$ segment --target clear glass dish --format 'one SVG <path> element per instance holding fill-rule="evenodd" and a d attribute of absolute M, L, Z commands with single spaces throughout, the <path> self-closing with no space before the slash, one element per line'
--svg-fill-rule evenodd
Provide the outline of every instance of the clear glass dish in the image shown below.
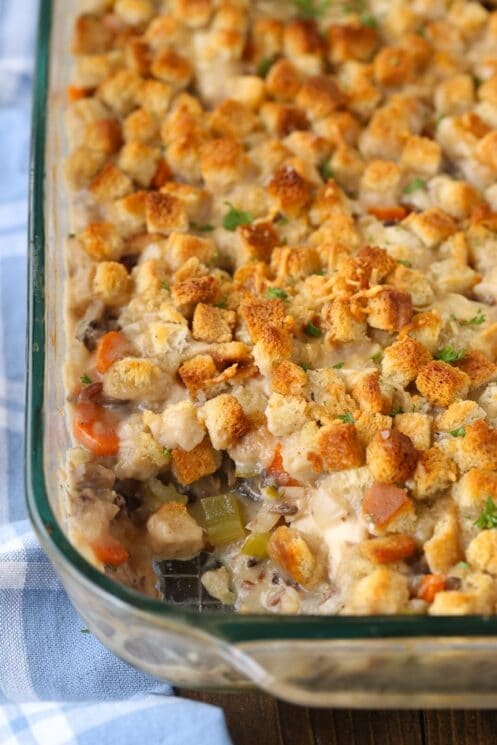
<path fill-rule="evenodd" d="M 29 511 L 38 536 L 75 605 L 94 634 L 116 654 L 151 675 L 183 686 L 240 689 L 254 684 L 275 695 L 305 705 L 360 707 L 494 707 L 497 703 L 497 617 L 309 617 L 236 615 L 227 611 L 204 610 L 201 603 L 187 605 L 150 599 L 114 582 L 91 566 L 70 544 L 64 532 L 64 480 L 60 468 L 70 441 L 64 414 L 65 398 L 62 373 L 65 350 L 63 319 L 63 248 L 68 229 L 68 205 L 61 169 L 65 141 L 63 115 L 70 66 L 69 39 L 76 3 L 59 0 L 41 0 L 33 116 L 29 274 L 29 305 L 26 452 L 26 480 Z M 192 569 L 190 584 L 197 587 L 198 578 Z"/>

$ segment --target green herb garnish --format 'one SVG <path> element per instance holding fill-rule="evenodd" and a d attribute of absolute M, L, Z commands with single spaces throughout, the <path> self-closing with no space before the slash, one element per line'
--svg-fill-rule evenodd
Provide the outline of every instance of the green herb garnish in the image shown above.
<path fill-rule="evenodd" d="M 412 262 L 402 259 L 398 259 L 397 262 L 402 265 L 408 268 L 412 268 Z"/>
<path fill-rule="evenodd" d="M 277 222 L 279 224 L 284 225 L 290 223 L 289 218 L 282 214 L 280 214 L 276 217 L 275 222 Z"/>
<path fill-rule="evenodd" d="M 320 174 L 324 181 L 328 181 L 334 177 L 334 174 L 332 169 L 330 165 L 330 161 L 329 160 L 325 162 L 319 167 L 319 170 Z"/>
<path fill-rule="evenodd" d="M 332 366 L 334 370 L 335 369 L 342 369 L 344 367 L 345 363 L 343 362 L 338 362 Z"/>
<path fill-rule="evenodd" d="M 354 419 L 353 415 L 349 412 L 337 416 L 338 420 L 339 419 L 344 423 L 348 423 L 352 424 L 354 423 Z"/>
<path fill-rule="evenodd" d="M 215 307 L 222 308 L 226 308 L 227 304 L 227 299 L 228 298 L 224 297 L 214 304 Z"/>
<path fill-rule="evenodd" d="M 489 529 L 497 527 L 497 507 L 491 497 L 487 497 L 484 509 L 474 524 L 479 528 L 483 530 Z"/>
<path fill-rule="evenodd" d="M 170 291 L 170 286 L 168 282 L 166 281 L 161 281 L 160 284 L 161 288 L 167 291 Z"/>
<path fill-rule="evenodd" d="M 371 356 L 371 360 L 376 363 L 378 363 L 381 361 L 383 354 L 380 350 L 372 355 Z"/>
<path fill-rule="evenodd" d="M 426 182 L 424 179 L 417 177 L 410 182 L 404 187 L 403 192 L 405 194 L 409 194 L 426 187 Z"/>
<path fill-rule="evenodd" d="M 445 113 L 442 113 L 438 114 L 435 120 L 435 124 L 438 126 L 443 119 L 447 116 Z"/>
<path fill-rule="evenodd" d="M 315 337 L 319 337 L 323 334 L 322 333 L 321 329 L 311 322 L 308 322 L 304 328 L 304 332 L 309 336 Z"/>
<path fill-rule="evenodd" d="M 297 9 L 300 16 L 307 19 L 316 18 L 324 14 L 329 8 L 330 4 L 330 0 L 292 0 Z"/>
<path fill-rule="evenodd" d="M 373 28 L 377 28 L 378 24 L 375 18 L 370 14 L 363 14 L 361 17 L 361 24 L 368 27 Z"/>
<path fill-rule="evenodd" d="M 396 415 L 404 413 L 404 409 L 401 407 L 393 407 L 389 415 L 389 417 L 390 415 L 393 419 Z"/>
<path fill-rule="evenodd" d="M 91 633 L 89 629 L 87 628 L 84 628 L 80 629 L 80 632 L 84 634 L 89 634 Z"/>
<path fill-rule="evenodd" d="M 210 224 L 201 224 L 193 222 L 190 223 L 190 224 L 192 228 L 198 232 L 211 232 L 215 230 L 215 226 L 214 226 Z"/>
<path fill-rule="evenodd" d="M 92 383 L 92 381 L 88 374 L 86 373 L 84 373 L 80 378 L 81 383 L 85 384 L 83 385 L 88 385 Z"/>
<path fill-rule="evenodd" d="M 454 437 L 464 437 L 466 433 L 464 426 L 450 431 L 450 434 Z"/>
<path fill-rule="evenodd" d="M 453 363 L 463 359 L 466 353 L 466 350 L 455 350 L 450 344 L 438 350 L 435 354 L 435 359 L 443 361 L 449 363 Z"/>
<path fill-rule="evenodd" d="M 257 75 L 261 77 L 265 78 L 274 61 L 274 57 L 268 57 L 261 60 L 257 68 Z"/>
<path fill-rule="evenodd" d="M 163 454 L 165 458 L 170 458 L 171 456 L 171 450 L 165 447 L 164 447 L 162 451 Z"/>
<path fill-rule="evenodd" d="M 482 324 L 486 321 L 486 317 L 481 309 L 479 309 L 476 315 L 472 318 L 468 320 L 464 319 L 457 319 L 454 314 L 451 314 L 451 319 L 456 321 L 460 326 L 477 326 Z"/>
<path fill-rule="evenodd" d="M 229 210 L 224 217 L 223 222 L 223 226 L 226 230 L 235 231 L 237 227 L 250 224 L 253 222 L 253 217 L 250 212 L 238 210 L 229 202 L 224 202 L 229 208 Z"/>
<path fill-rule="evenodd" d="M 299 362 L 301 363 L 298 363 L 301 368 L 306 372 L 310 369 L 310 365 L 309 364 L 304 362 Z"/>
<path fill-rule="evenodd" d="M 284 301 L 288 300 L 288 295 L 283 289 L 275 287 L 269 287 L 266 292 L 267 297 L 273 299 L 279 299 Z"/>

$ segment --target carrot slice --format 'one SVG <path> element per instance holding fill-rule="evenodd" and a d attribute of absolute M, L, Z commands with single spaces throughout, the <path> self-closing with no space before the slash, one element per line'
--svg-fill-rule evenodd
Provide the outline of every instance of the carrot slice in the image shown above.
<path fill-rule="evenodd" d="M 368 209 L 368 213 L 383 221 L 399 221 L 405 218 L 409 214 L 409 210 L 403 206 L 395 206 L 391 207 L 371 207 Z"/>
<path fill-rule="evenodd" d="M 119 437 L 117 433 L 117 419 L 102 407 L 92 402 L 80 402 L 75 408 L 73 428 L 75 438 L 85 447 L 96 455 L 105 456 L 113 456 L 117 454 L 119 449 Z"/>
<path fill-rule="evenodd" d="M 440 575 L 429 574 L 423 577 L 419 585 L 417 592 L 417 597 L 430 604 L 434 601 L 435 595 L 445 589 L 445 578 Z"/>
<path fill-rule="evenodd" d="M 275 449 L 273 459 L 267 470 L 267 474 L 276 481 L 277 485 L 282 486 L 301 486 L 300 482 L 294 479 L 284 470 L 281 452 L 281 447 L 279 444 Z"/>
<path fill-rule="evenodd" d="M 81 88 L 71 85 L 67 89 L 67 97 L 70 102 L 75 102 L 81 99 L 89 96 L 91 92 L 91 89 Z"/>
<path fill-rule="evenodd" d="M 105 564 L 109 564 L 113 566 L 118 566 L 124 563 L 129 558 L 129 554 L 122 544 L 111 536 L 107 536 L 102 542 L 92 544 L 92 548 L 98 560 Z"/>
<path fill-rule="evenodd" d="M 110 331 L 103 336 L 99 341 L 96 352 L 96 368 L 99 373 L 105 373 L 115 361 L 124 357 L 127 353 L 129 349 L 129 343 L 126 337 L 121 333 L 117 331 Z"/>

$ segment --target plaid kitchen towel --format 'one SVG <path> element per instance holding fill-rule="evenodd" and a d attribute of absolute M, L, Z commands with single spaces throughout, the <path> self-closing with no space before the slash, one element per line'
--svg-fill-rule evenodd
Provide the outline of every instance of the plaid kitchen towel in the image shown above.
<path fill-rule="evenodd" d="M 31 70 L 36 10 L 36 0 L 0 0 L 0 433 L 0 745 L 91 745 L 182 744 L 230 745 L 222 712 L 217 708 L 169 696 L 171 688 L 135 670 L 109 652 L 89 633 L 81 633 L 84 625 L 70 603 L 49 562 L 38 545 L 26 516 L 24 503 L 23 470 L 24 347 L 25 335 L 25 266 Z"/>

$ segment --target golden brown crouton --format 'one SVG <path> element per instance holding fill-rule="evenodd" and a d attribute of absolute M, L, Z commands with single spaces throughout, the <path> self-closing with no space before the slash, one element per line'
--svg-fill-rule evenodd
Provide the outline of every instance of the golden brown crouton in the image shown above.
<path fill-rule="evenodd" d="M 252 132 L 257 124 L 257 118 L 251 109 L 238 101 L 227 98 L 215 108 L 211 115 L 210 120 L 211 129 L 218 135 L 242 139 Z"/>
<path fill-rule="evenodd" d="M 320 428 L 316 441 L 316 451 L 308 456 L 314 470 L 337 471 L 358 467 L 364 464 L 364 453 L 359 441 L 354 424 L 340 423 L 333 423 Z"/>
<path fill-rule="evenodd" d="M 236 364 L 243 366 L 249 364 L 252 360 L 250 349 L 246 344 L 236 341 L 213 345 L 210 347 L 209 351 L 215 363 L 221 369 Z"/>
<path fill-rule="evenodd" d="M 202 177 L 210 189 L 219 190 L 224 190 L 231 186 L 244 176 L 248 168 L 249 163 L 242 144 L 231 138 L 226 137 L 211 140 L 202 146 L 200 165 Z"/>
<path fill-rule="evenodd" d="M 236 312 L 200 303 L 196 307 L 194 313 L 192 327 L 192 334 L 195 339 L 212 343 L 231 342 L 232 336 L 236 320 Z"/>
<path fill-rule="evenodd" d="M 380 532 L 389 531 L 395 531 L 398 526 L 403 526 L 401 530 L 411 523 L 415 514 L 413 505 L 405 490 L 389 484 L 377 483 L 367 490 L 364 496 L 362 504 L 362 511 L 367 518 L 372 521 L 376 530 Z"/>
<path fill-rule="evenodd" d="M 492 169 L 494 173 L 497 172 L 497 130 L 493 130 L 480 139 L 477 144 L 475 150 L 475 157 L 488 167 Z"/>
<path fill-rule="evenodd" d="M 485 506 L 486 501 L 490 497 L 494 502 L 497 501 L 497 473 L 493 471 L 474 468 L 461 476 L 460 480 L 455 485 L 453 489 L 453 497 L 458 506 L 461 516 L 473 525 L 480 515 Z"/>
<path fill-rule="evenodd" d="M 193 235 L 173 232 L 168 237 L 166 258 L 168 263 L 174 271 L 178 270 L 186 262 L 193 257 L 197 258 L 201 263 L 208 264 L 213 259 L 216 249 L 214 242 L 210 239 L 198 237 Z"/>
<path fill-rule="evenodd" d="M 410 171 L 423 174 L 425 176 L 432 176 L 436 174 L 440 167 L 442 154 L 440 146 L 437 142 L 426 137 L 422 137 L 415 135 L 408 137 L 403 148 L 401 158 L 401 166 Z"/>
<path fill-rule="evenodd" d="M 146 220 L 148 233 L 157 233 L 168 234 L 174 231 L 187 231 L 189 223 L 187 214 L 183 204 L 180 200 L 170 195 L 156 192 L 148 192 L 146 199 Z"/>
<path fill-rule="evenodd" d="M 464 398 L 469 390 L 470 380 L 468 375 L 447 363 L 437 360 L 435 360 L 422 367 L 416 379 L 416 385 L 421 394 L 433 404 L 440 406 L 448 406 L 457 398 Z"/>
<path fill-rule="evenodd" d="M 198 355 L 186 361 L 180 367 L 178 371 L 180 378 L 192 396 L 195 398 L 199 391 L 205 387 L 206 382 L 213 379 L 217 374 L 217 369 L 211 356 L 207 355 Z"/>
<path fill-rule="evenodd" d="M 72 52 L 75 54 L 98 54 L 103 53 L 110 49 L 114 36 L 113 32 L 103 24 L 99 18 L 88 14 L 79 16 L 76 20 L 72 42 Z"/>
<path fill-rule="evenodd" d="M 432 358 L 429 350 L 421 343 L 415 339 L 408 336 L 400 336 L 395 342 L 384 350 L 382 361 L 382 372 L 386 380 L 392 384 L 404 387 L 414 380 L 422 367 L 430 362 Z"/>
<path fill-rule="evenodd" d="M 378 53 L 375 57 L 373 65 L 373 69 L 375 81 L 380 85 L 386 87 L 399 86 L 409 82 L 412 78 L 414 74 L 414 69 L 413 60 L 409 52 L 401 47 L 385 46 Z"/>
<path fill-rule="evenodd" d="M 151 68 L 152 73 L 154 77 L 177 89 L 186 88 L 193 77 L 193 67 L 188 59 L 171 48 L 165 48 L 159 52 L 153 61 Z"/>
<path fill-rule="evenodd" d="M 419 455 L 411 440 L 396 429 L 384 430 L 377 433 L 369 444 L 366 451 L 366 462 L 375 479 L 380 483 L 391 484 L 405 481 L 411 477 L 415 470 Z"/>
<path fill-rule="evenodd" d="M 201 302 L 210 303 L 214 301 L 218 291 L 219 284 L 216 278 L 212 276 L 202 276 L 200 277 L 195 277 L 176 283 L 172 289 L 172 295 L 175 305 L 179 307 L 187 306 Z"/>
<path fill-rule="evenodd" d="M 173 449 L 171 453 L 171 463 L 172 471 L 176 479 L 184 486 L 191 484 L 203 477 L 213 473 L 221 466 L 221 454 L 213 448 L 208 436 L 206 436 L 202 442 L 190 451 L 186 451 L 178 448 Z"/>
<path fill-rule="evenodd" d="M 149 187 L 157 170 L 161 155 L 160 150 L 142 142 L 134 141 L 129 141 L 123 147 L 119 155 L 118 164 L 121 169 L 140 186 L 144 188 Z"/>
<path fill-rule="evenodd" d="M 188 558 L 195 555 L 202 549 L 204 542 L 202 529 L 189 514 L 185 505 L 173 501 L 163 505 L 147 520 L 147 530 L 150 543 L 156 559 Z"/>
<path fill-rule="evenodd" d="M 284 302 L 278 299 L 260 298 L 248 300 L 241 305 L 240 310 L 240 314 L 247 326 L 251 338 L 254 343 L 264 336 L 266 330 L 269 324 L 278 328 L 283 329 L 285 324 L 286 310 Z"/>
<path fill-rule="evenodd" d="M 115 13 L 127 24 L 131 26 L 138 26 L 147 22 L 150 21 L 154 13 L 154 8 L 153 3 L 148 0 L 117 0 L 114 7 Z"/>
<path fill-rule="evenodd" d="M 465 427 L 465 436 L 457 438 L 457 450 L 454 457 L 460 469 L 466 471 L 473 468 L 494 470 L 497 469 L 497 429 L 488 426 L 485 420 L 481 419 Z"/>
<path fill-rule="evenodd" d="M 457 400 L 445 410 L 440 413 L 435 421 L 435 425 L 438 430 L 448 432 L 452 431 L 473 423 L 477 420 L 485 418 L 487 412 L 473 400 Z"/>
<path fill-rule="evenodd" d="M 270 266 L 271 270 L 274 274 L 277 281 L 284 281 L 291 277 L 296 279 L 300 279 L 310 274 L 319 273 L 321 266 L 318 252 L 313 247 L 292 248 L 285 246 L 278 246 L 272 251 Z"/>
<path fill-rule="evenodd" d="M 324 321 L 329 333 L 330 339 L 337 342 L 349 342 L 359 340 L 364 338 L 366 330 L 366 324 L 362 317 L 354 315 L 347 299 L 337 298 L 330 305 L 325 313 Z"/>
<path fill-rule="evenodd" d="M 262 122 L 269 132 L 280 138 L 283 138 L 295 131 L 307 130 L 309 123 L 305 113 L 301 108 L 291 105 L 273 102 L 266 102 L 261 108 L 260 114 Z"/>
<path fill-rule="evenodd" d="M 237 231 L 241 244 L 243 253 L 248 260 L 254 258 L 263 261 L 269 261 L 273 248 L 278 245 L 279 241 L 278 236 L 270 222 L 261 222 L 238 227 Z"/>
<path fill-rule="evenodd" d="M 266 90 L 274 98 L 287 101 L 294 101 L 301 86 L 302 82 L 302 75 L 288 59 L 280 59 L 272 65 L 266 78 Z"/>
<path fill-rule="evenodd" d="M 386 287 L 369 299 L 369 309 L 368 322 L 371 327 L 391 332 L 400 330 L 401 327 L 407 324 L 411 321 L 413 311 L 412 304 L 412 299 L 409 293 L 399 291 L 391 287 Z"/>
<path fill-rule="evenodd" d="M 204 422 L 213 446 L 217 450 L 230 448 L 242 437 L 246 434 L 249 428 L 249 422 L 240 403 L 232 394 L 222 394 L 211 399 L 203 405 L 199 411 L 200 420 Z"/>
<path fill-rule="evenodd" d="M 70 187 L 76 190 L 87 188 L 93 179 L 104 164 L 106 157 L 106 153 L 99 150 L 93 150 L 86 146 L 82 146 L 77 148 L 69 155 L 64 164 L 64 175 Z"/>
<path fill-rule="evenodd" d="M 355 424 L 360 442 L 364 448 L 365 448 L 378 431 L 392 428 L 392 419 L 390 416 L 368 411 L 362 411 L 359 417 L 356 418 Z"/>
<path fill-rule="evenodd" d="M 412 537 L 405 534 L 399 533 L 370 539 L 362 542 L 359 547 L 362 555 L 374 564 L 385 564 L 400 561 L 412 555 L 416 549 L 416 544 Z"/>
<path fill-rule="evenodd" d="M 442 242 L 457 231 L 457 225 L 453 219 L 442 210 L 437 207 L 434 207 L 419 213 L 411 213 L 405 220 L 403 224 L 411 230 L 422 241 L 424 245 L 431 248 Z"/>
<path fill-rule="evenodd" d="M 144 110 L 155 116 L 160 118 L 164 117 L 169 107 L 173 91 L 171 87 L 158 80 L 152 79 L 147 79 L 141 85 L 137 95 L 137 100 Z"/>
<path fill-rule="evenodd" d="M 339 64 L 351 60 L 356 60 L 368 63 L 381 41 L 378 33 L 374 28 L 363 25 L 341 24 L 340 25 L 331 25 L 327 32 L 327 37 L 329 49 L 329 59 L 334 64 Z"/>
<path fill-rule="evenodd" d="M 118 116 L 125 116 L 133 109 L 137 102 L 140 89 L 142 82 L 142 78 L 135 71 L 124 69 L 117 71 L 104 81 L 98 88 L 98 95 L 105 104 Z"/>
<path fill-rule="evenodd" d="M 146 222 L 145 220 L 147 192 L 143 191 L 137 191 L 117 201 L 111 206 L 110 215 L 123 235 L 129 236 L 145 230 Z"/>
<path fill-rule="evenodd" d="M 362 375 L 352 390 L 352 394 L 358 403 L 361 409 L 379 413 L 388 413 L 391 409 L 391 396 L 386 395 L 380 384 L 380 378 L 378 372 L 374 371 Z"/>
<path fill-rule="evenodd" d="M 377 284 L 381 282 L 391 273 L 397 268 L 398 264 L 384 249 L 373 246 L 366 246 L 359 251 L 354 257 L 354 263 L 358 270 L 364 277 L 364 286 Z"/>
<path fill-rule="evenodd" d="M 477 388 L 486 384 L 493 380 L 497 377 L 497 365 L 481 352 L 474 349 L 470 349 L 465 354 L 463 358 L 456 363 L 457 367 L 469 376 L 471 381 L 470 388 Z"/>
<path fill-rule="evenodd" d="M 302 55 L 319 56 L 323 54 L 325 47 L 324 41 L 320 33 L 317 23 L 314 19 L 296 19 L 287 24 L 284 28 L 284 46 L 285 56 L 289 58 L 298 57 Z"/>
<path fill-rule="evenodd" d="M 451 487 L 457 479 L 457 468 L 454 462 L 439 448 L 435 446 L 419 453 L 419 458 L 413 478 L 414 482 L 413 495 L 419 499 L 425 499 L 433 497 L 434 495 Z"/>
<path fill-rule="evenodd" d="M 425 555 L 429 567 L 432 573 L 439 574 L 446 574 L 451 567 L 463 558 L 460 542 L 459 529 L 457 515 L 457 509 L 454 503 L 449 499 L 437 503 L 435 528 L 433 535 L 424 545 Z"/>
<path fill-rule="evenodd" d="M 268 543 L 267 550 L 271 559 L 297 582 L 304 587 L 312 587 L 319 578 L 317 562 L 315 557 L 304 538 L 297 530 L 284 526 L 280 526 L 272 533 Z"/>
<path fill-rule="evenodd" d="M 497 529 L 483 530 L 471 541 L 466 550 L 466 558 L 471 565 L 480 571 L 487 572 L 492 575 L 497 575 Z"/>
<path fill-rule="evenodd" d="M 100 297 L 107 305 L 112 306 L 122 305 L 128 301 L 131 282 L 125 266 L 121 263 L 110 261 L 102 261 L 97 265 L 93 282 L 93 289 L 96 295 Z"/>
<path fill-rule="evenodd" d="M 346 97 L 334 79 L 328 76 L 322 75 L 317 75 L 307 79 L 300 89 L 297 95 L 296 100 L 297 105 L 303 109 L 311 120 L 321 119 L 329 115 L 337 108 L 343 105 L 346 101 Z"/>
<path fill-rule="evenodd" d="M 90 144 L 93 150 L 101 151 L 109 155 L 118 151 L 122 143 L 122 139 L 121 128 L 118 122 L 112 119 L 100 119 L 93 121 L 87 123 L 85 130 L 85 141 Z"/>
<path fill-rule="evenodd" d="M 124 247 L 123 241 L 116 228 L 111 223 L 103 222 L 91 222 L 78 237 L 88 255 L 97 260 L 112 260 L 119 259 L 123 253 Z"/>
<path fill-rule="evenodd" d="M 156 399 L 162 397 L 169 382 L 160 367 L 150 359 L 141 358 L 125 357 L 114 362 L 105 374 L 104 383 L 104 394 L 115 399 L 123 400 Z"/>
<path fill-rule="evenodd" d="M 399 338 L 406 336 L 413 338 L 422 344 L 433 354 L 438 348 L 440 334 L 443 324 L 442 319 L 438 313 L 434 311 L 419 313 L 415 315 L 410 323 L 401 328 L 399 334 Z"/>
<path fill-rule="evenodd" d="M 417 450 L 426 450 L 430 447 L 431 437 L 431 433 L 432 417 L 426 414 L 413 412 L 409 413 L 400 413 L 395 416 L 395 428 L 410 438 Z"/>
<path fill-rule="evenodd" d="M 286 359 L 290 359 L 292 352 L 292 336 L 286 328 L 281 328 L 275 325 L 267 324 L 264 328 L 253 349 L 253 355 L 255 363 L 263 375 L 270 375 L 274 366 Z"/>
<path fill-rule="evenodd" d="M 286 359 L 274 368 L 272 380 L 272 390 L 283 395 L 290 395 L 297 396 L 302 395 L 308 384 L 308 380 L 306 372 L 298 365 Z"/>
<path fill-rule="evenodd" d="M 274 199 L 279 210 L 291 217 L 298 215 L 308 202 L 311 195 L 310 183 L 300 176 L 295 169 L 290 166 L 282 166 L 273 176 L 268 186 L 268 191 L 270 195 Z"/>
<path fill-rule="evenodd" d="M 377 614 L 393 614 L 405 612 L 409 598 L 408 577 L 381 565 L 365 577 L 361 579 L 352 587 L 345 610 L 352 615 Z"/>
<path fill-rule="evenodd" d="M 132 111 L 123 123 L 123 136 L 126 141 L 137 141 L 145 143 L 153 143 L 157 138 L 159 134 L 159 127 L 157 117 L 143 108 Z"/>
<path fill-rule="evenodd" d="M 90 185 L 90 190 L 96 202 L 102 204 L 114 201 L 127 195 L 134 189 L 131 181 L 125 173 L 111 163 L 107 163 L 104 167 L 95 177 Z"/>

